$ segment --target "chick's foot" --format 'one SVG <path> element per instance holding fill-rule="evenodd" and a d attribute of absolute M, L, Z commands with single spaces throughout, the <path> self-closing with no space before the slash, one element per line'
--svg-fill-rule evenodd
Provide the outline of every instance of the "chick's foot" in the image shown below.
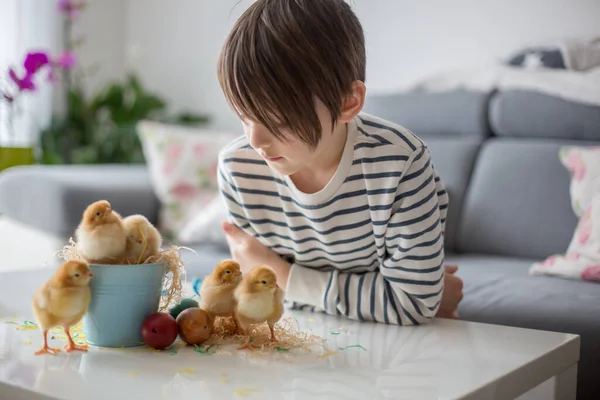
<path fill-rule="evenodd" d="M 88 350 L 88 346 L 80 346 L 76 345 L 73 343 L 69 343 L 65 345 L 64 348 L 66 352 L 78 351 L 87 352 Z"/>
<path fill-rule="evenodd" d="M 62 350 L 58 349 L 59 348 L 51 348 L 46 345 L 45 344 L 42 348 L 34 353 L 36 355 L 48 354 L 53 355 L 54 355 Z"/>

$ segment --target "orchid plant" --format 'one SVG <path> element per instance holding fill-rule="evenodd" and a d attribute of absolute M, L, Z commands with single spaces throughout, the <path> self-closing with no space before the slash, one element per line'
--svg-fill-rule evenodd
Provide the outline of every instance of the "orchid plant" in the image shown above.
<path fill-rule="evenodd" d="M 28 92 L 35 92 L 41 80 L 62 85 L 64 94 L 65 112 L 53 116 L 49 125 L 40 132 L 38 143 L 39 147 L 39 162 L 46 164 L 75 163 L 79 164 L 116 163 L 133 163 L 144 162 L 142 149 L 136 130 L 137 122 L 144 119 L 151 119 L 165 122 L 190 125 L 203 124 L 208 121 L 208 116 L 192 113 L 184 113 L 169 116 L 166 112 L 166 101 L 154 94 L 148 93 L 134 73 L 130 73 L 123 82 L 111 82 L 96 93 L 88 93 L 84 88 L 85 70 L 76 57 L 77 46 L 81 46 L 85 41 L 81 38 L 73 38 L 73 26 L 86 6 L 86 2 L 71 0 L 58 0 L 57 7 L 62 17 L 63 25 L 63 51 L 55 56 L 47 51 L 34 51 L 27 53 L 21 68 L 8 70 L 8 87 L 4 90 L 0 87 L 0 101 L 4 100 L 9 105 L 11 118 L 18 98 Z"/>
<path fill-rule="evenodd" d="M 69 45 L 62 53 L 54 58 L 49 51 L 44 50 L 30 51 L 26 55 L 19 70 L 10 67 L 7 72 L 8 79 L 6 84 L 0 87 L 0 100 L 6 104 L 6 126 L 9 138 L 9 143 L 12 143 L 15 137 L 13 126 L 15 114 L 18 110 L 18 103 L 21 96 L 28 92 L 34 92 L 38 89 L 39 81 L 38 76 L 46 71 L 46 80 L 51 83 L 55 83 L 59 81 L 58 74 L 73 69 L 76 64 L 76 56 L 72 49 Z M 57 4 L 58 10 L 65 16 L 65 20 L 71 22 L 79 13 L 85 4 L 81 2 L 76 2 L 72 0 L 59 0 Z"/>

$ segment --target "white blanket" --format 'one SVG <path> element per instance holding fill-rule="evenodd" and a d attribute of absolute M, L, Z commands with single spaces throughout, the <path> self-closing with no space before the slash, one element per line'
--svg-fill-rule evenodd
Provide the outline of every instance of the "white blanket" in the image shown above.
<path fill-rule="evenodd" d="M 537 91 L 567 100 L 600 107 L 600 67 L 593 68 L 586 71 L 581 71 L 557 69 L 527 69 L 495 64 L 446 72 L 405 87 L 402 91 L 415 91 L 438 92 L 462 88 L 477 91 L 489 91 L 495 89 L 520 89 Z"/>

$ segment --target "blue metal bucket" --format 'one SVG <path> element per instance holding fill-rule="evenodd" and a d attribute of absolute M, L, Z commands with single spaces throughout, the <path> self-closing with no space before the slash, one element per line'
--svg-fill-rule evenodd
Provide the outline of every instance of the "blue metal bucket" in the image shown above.
<path fill-rule="evenodd" d="M 87 343 L 101 347 L 129 347 L 142 345 L 141 326 L 147 316 L 158 311 L 161 294 L 163 278 L 166 270 L 166 262 L 153 264 L 129 265 L 107 265 L 89 264 L 93 277 L 90 282 L 91 294 L 91 303 L 87 314 L 83 319 L 83 329 Z"/>

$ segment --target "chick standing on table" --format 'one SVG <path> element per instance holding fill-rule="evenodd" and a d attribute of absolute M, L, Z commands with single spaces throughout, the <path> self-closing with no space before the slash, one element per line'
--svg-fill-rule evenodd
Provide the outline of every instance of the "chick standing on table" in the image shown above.
<path fill-rule="evenodd" d="M 239 333 L 246 335 L 248 327 L 253 324 L 267 323 L 271 333 L 271 340 L 276 341 L 274 333 L 274 324 L 279 321 L 284 312 L 284 292 L 277 284 L 277 278 L 272 268 L 262 266 L 255 268 L 248 272 L 234 292 L 235 305 L 234 308 L 234 317 Z"/>
<path fill-rule="evenodd" d="M 200 302 L 199 307 L 214 316 L 225 317 L 232 317 L 234 308 L 234 291 L 242 280 L 242 275 L 239 264 L 232 260 L 224 260 L 217 265 L 211 274 L 204 279 L 200 291 Z"/>
<path fill-rule="evenodd" d="M 53 354 L 61 350 L 48 347 L 47 338 L 48 330 L 56 326 L 62 326 L 68 338 L 68 344 L 64 346 L 67 353 L 74 350 L 87 351 L 87 346 L 76 346 L 70 334 L 70 328 L 78 323 L 87 312 L 91 297 L 89 282 L 92 277 L 88 264 L 82 261 L 72 260 L 62 264 L 52 278 L 40 287 L 34 295 L 32 305 L 35 318 L 43 332 L 43 347 L 34 354 L 38 355 L 45 353 Z"/>
<path fill-rule="evenodd" d="M 162 237 L 158 231 L 149 221 L 144 215 L 131 215 L 123 219 L 126 235 L 126 244 L 125 257 L 135 259 L 138 264 L 150 257 L 159 254 L 162 243 Z"/>
<path fill-rule="evenodd" d="M 112 210 L 109 202 L 105 200 L 101 200 L 91 204 L 83 213 L 83 218 L 76 231 L 77 248 L 80 255 L 88 262 L 104 263 L 112 261 L 124 254 L 126 247 L 126 237 L 125 228 L 121 216 L 116 212 Z"/>

